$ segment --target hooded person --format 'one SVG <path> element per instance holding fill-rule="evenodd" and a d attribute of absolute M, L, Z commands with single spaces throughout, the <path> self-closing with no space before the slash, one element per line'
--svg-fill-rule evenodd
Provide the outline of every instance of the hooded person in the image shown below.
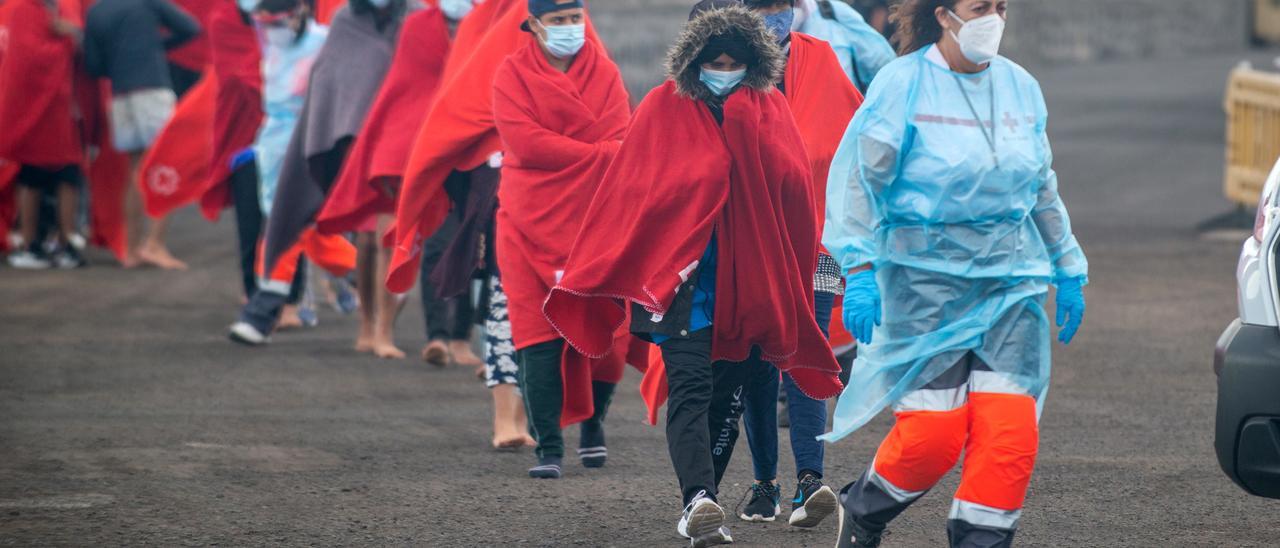
<path fill-rule="evenodd" d="M 14 268 L 41 269 L 56 265 L 63 268 L 74 268 L 84 263 L 70 239 L 77 236 L 76 223 L 84 145 L 73 113 L 76 58 L 82 35 L 77 23 L 80 13 L 46 0 L 13 0 L 0 13 L 6 50 L 0 62 L 0 141 L 0 157 L 20 166 L 16 172 L 18 216 L 24 248 L 11 254 L 7 259 Z M 40 222 L 41 204 L 46 194 L 56 194 L 58 203 L 58 251 L 52 256 L 46 255 L 37 235 Z"/>
<path fill-rule="evenodd" d="M 563 340 L 541 312 L 541 305 L 564 266 L 584 214 L 619 146 L 630 120 L 629 98 L 618 69 L 599 40 L 588 40 L 585 33 L 587 14 L 580 0 L 529 0 L 529 17 L 521 27 L 529 32 L 525 45 L 505 60 L 494 78 L 493 114 L 504 151 L 496 229 L 496 254 L 520 370 L 522 392 L 537 445 L 538 465 L 528 471 L 533 478 L 560 478 L 564 445 L 561 426 L 582 422 L 582 435 L 578 455 L 586 467 L 602 467 L 607 457 L 603 422 L 616 385 L 625 366 L 625 352 L 612 352 L 600 359 L 585 359 Z"/>
<path fill-rule="evenodd" d="M 857 10 L 840 0 L 794 0 L 794 16 L 791 29 L 814 37 L 827 42 L 834 51 L 844 72 L 861 93 L 865 93 L 868 87 L 882 67 L 896 58 L 896 54 L 884 35 L 868 24 Z M 758 4 L 767 2 L 747 0 L 748 4 Z"/>
<path fill-rule="evenodd" d="M 798 386 L 790 374 L 779 374 L 773 366 L 763 362 L 751 375 L 743 392 L 746 408 L 743 419 L 753 463 L 755 481 L 750 488 L 750 499 L 738 517 L 748 521 L 773 521 L 780 510 L 781 490 L 777 482 L 778 444 L 778 413 L 776 409 L 780 387 L 785 388 L 786 408 L 797 482 L 789 523 L 798 527 L 814 527 L 837 509 L 835 493 L 822 483 L 824 458 L 823 443 L 816 438 L 826 432 L 827 414 L 826 403 L 808 396 Z M 814 213 L 819 226 L 823 223 L 828 169 L 848 123 L 862 102 L 862 96 L 845 77 L 838 60 L 827 42 L 792 30 L 792 20 L 800 8 L 793 8 L 791 0 L 745 0 L 744 5 L 762 16 L 787 57 L 784 75 L 777 85 L 787 99 L 801 134 L 813 174 L 815 204 Z M 826 251 L 821 250 L 814 278 L 814 311 L 817 324 L 826 331 L 832 323 L 832 310 L 836 295 L 842 292 L 842 280 L 838 265 Z"/>
<path fill-rule="evenodd" d="M 784 57 L 761 17 L 734 2 L 700 2 L 667 58 L 668 81 L 649 93 L 636 111 L 632 125 L 587 212 L 560 279 L 544 303 L 544 313 L 566 341 L 585 356 L 602 356 L 611 348 L 614 330 L 626 323 L 630 306 L 630 331 L 659 345 L 664 368 L 651 368 L 645 376 L 665 375 L 668 401 L 666 436 L 685 508 L 676 529 L 697 547 L 729 540 L 717 489 L 736 443 L 743 385 L 757 361 L 770 361 L 791 374 L 804 392 L 820 400 L 840 392 L 839 368 L 813 315 L 813 278 L 819 245 L 810 164 L 786 99 L 774 86 L 782 73 Z"/>
<path fill-rule="evenodd" d="M 859 429 L 885 408 L 892 408 L 895 422 L 866 471 L 841 491 L 841 529 L 837 547 L 878 546 L 887 524 L 935 486 L 963 457 L 963 469 L 946 526 L 951 547 L 1011 547 L 1038 453 L 1038 422 L 1051 374 L 1051 330 L 1046 305 L 1050 284 L 1056 286 L 1058 340 L 1069 344 L 1083 321 L 1089 267 L 1060 196 L 1047 129 L 1048 114 L 1040 84 L 1026 70 L 998 54 L 1006 20 L 1006 4 L 977 0 L 907 0 L 900 6 L 897 42 L 905 55 L 886 66 L 871 87 L 865 107 L 855 116 L 833 162 L 829 183 L 824 241 L 846 274 L 844 321 L 860 342 L 848 389 L 839 398 L 828 440 L 835 441 Z"/>
<path fill-rule="evenodd" d="M 410 5 L 403 0 L 354 0 L 335 14 L 326 39 L 315 58 L 297 122 L 280 163 L 278 182 L 271 205 L 263 246 L 262 271 L 275 274 L 278 264 L 287 270 L 290 258 L 297 256 L 305 234 L 314 234 L 313 222 L 343 164 L 388 71 L 405 16 L 419 7 L 416 2 Z M 377 291 L 375 277 L 377 248 L 372 231 L 377 227 L 367 226 L 357 235 L 359 287 L 361 292 L 361 325 L 355 349 L 393 359 L 405 355 L 391 341 L 391 326 L 378 311 L 386 307 L 397 308 L 393 296 Z M 239 343 L 262 344 L 278 316 L 285 297 L 277 291 L 260 291 L 241 312 L 241 319 L 232 326 L 230 336 Z M 264 195 L 269 193 L 264 180 Z"/>

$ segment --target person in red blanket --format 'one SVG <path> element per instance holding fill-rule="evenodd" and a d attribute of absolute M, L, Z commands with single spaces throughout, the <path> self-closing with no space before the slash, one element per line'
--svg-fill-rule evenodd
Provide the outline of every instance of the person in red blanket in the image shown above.
<path fill-rule="evenodd" d="M 21 166 L 16 176 L 20 232 L 25 248 L 12 253 L 7 259 L 14 268 L 41 269 L 55 265 L 65 268 L 79 267 L 84 262 L 70 240 L 76 233 L 76 218 L 79 202 L 80 167 L 83 157 L 83 146 L 73 114 L 73 81 L 76 55 L 82 39 L 81 31 L 71 20 L 78 15 L 62 12 L 57 2 L 50 0 L 11 0 L 13 5 L 5 6 L 0 24 L 6 39 L 5 55 L 0 63 L 0 132 L 0 157 Z M 58 232 L 59 250 L 51 257 L 46 255 L 37 235 L 42 201 L 45 193 L 56 193 L 58 198 Z"/>
<path fill-rule="evenodd" d="M 598 40 L 586 38 L 586 13 L 581 0 L 528 0 L 529 17 L 520 27 L 530 33 L 525 45 L 501 64 L 494 79 L 493 113 L 504 151 L 496 226 L 496 256 L 505 293 L 521 379 L 520 383 L 535 440 L 538 465 L 528 471 L 532 478 L 560 478 L 564 446 L 561 424 L 582 420 L 579 457 L 585 467 L 602 467 L 607 457 L 603 421 L 625 363 L 621 352 L 587 364 L 596 371 L 584 371 L 586 383 L 566 383 L 575 355 L 541 312 L 541 305 L 562 270 L 584 214 L 622 140 L 630 119 L 629 99 L 618 69 Z M 573 408 L 572 400 L 589 403 L 590 415 L 571 417 L 561 407 Z"/>
<path fill-rule="evenodd" d="M 744 393 L 746 408 L 743 420 L 753 463 L 755 481 L 749 490 L 750 499 L 738 517 L 748 521 L 773 521 L 780 510 L 781 489 L 777 481 L 778 445 L 778 414 L 776 410 L 780 384 L 786 391 L 786 410 L 797 481 L 789 524 L 798 527 L 814 527 L 838 508 L 835 492 L 823 483 L 824 445 L 817 437 L 827 432 L 827 408 L 825 402 L 809 397 L 798 386 L 790 374 L 781 374 L 770 364 L 761 362 L 748 381 Z M 813 173 L 816 218 L 820 228 L 824 222 L 827 174 L 846 127 L 862 102 L 862 96 L 847 78 L 835 53 L 827 42 L 791 30 L 795 12 L 794 0 L 744 0 L 745 5 L 762 16 L 774 37 L 787 54 L 784 76 L 777 85 L 787 99 L 797 123 Z M 821 251 L 814 279 L 814 314 L 819 327 L 827 332 L 836 295 L 843 292 L 840 267 L 830 255 Z"/>
<path fill-rule="evenodd" d="M 649 93 L 636 111 L 632 125 L 588 210 L 560 280 L 544 303 L 544 314 L 570 345 L 587 357 L 608 353 L 615 329 L 626 322 L 631 307 L 630 330 L 658 344 L 665 367 L 668 446 L 685 507 L 676 529 L 697 547 L 732 541 L 717 500 L 718 486 L 732 454 L 743 404 L 741 396 L 748 374 L 764 360 L 789 373 L 803 392 L 821 400 L 840 393 L 839 367 L 813 315 L 813 280 L 819 245 L 810 163 L 786 98 L 774 87 L 783 70 L 784 56 L 761 17 L 732 2 L 700 2 L 667 58 L 668 81 Z"/>

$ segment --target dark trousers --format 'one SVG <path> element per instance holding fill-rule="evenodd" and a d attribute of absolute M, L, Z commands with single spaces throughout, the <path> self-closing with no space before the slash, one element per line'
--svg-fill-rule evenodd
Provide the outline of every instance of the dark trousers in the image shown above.
<path fill-rule="evenodd" d="M 471 298 L 467 295 L 443 299 L 437 297 L 437 288 L 431 280 L 431 276 L 446 249 L 456 236 L 464 213 L 467 179 L 464 174 L 454 173 L 446 181 L 445 188 L 454 205 L 441 227 L 425 242 L 420 270 L 421 297 L 428 340 L 466 340 L 470 338 L 470 333 L 474 320 L 475 312 Z"/>
<path fill-rule="evenodd" d="M 239 251 L 239 263 L 244 293 L 247 299 L 251 299 L 257 289 L 255 266 L 258 242 L 262 234 L 263 224 L 263 214 L 260 208 L 258 170 L 255 162 L 249 161 L 235 169 L 229 176 L 229 182 L 234 208 Z"/>
<path fill-rule="evenodd" d="M 517 350 L 520 386 L 525 403 L 531 434 L 537 442 L 536 453 L 539 459 L 550 457 L 563 458 L 565 446 L 560 421 L 563 402 L 563 381 L 561 369 L 561 359 L 565 343 L 564 339 L 556 339 Z M 582 424 L 581 448 L 593 448 L 605 446 L 603 425 L 615 388 L 614 384 L 595 381 L 593 385 L 594 415 Z"/>
<path fill-rule="evenodd" d="M 797 479 L 807 472 L 822 478 L 824 470 L 824 445 L 816 438 L 826 432 L 827 408 L 825 400 L 816 400 L 803 393 L 789 374 L 780 374 L 772 365 L 766 363 L 761 367 L 753 368 L 746 386 L 746 406 L 744 424 L 752 456 L 755 479 L 759 481 L 770 481 L 777 478 L 778 438 L 777 400 L 780 387 L 785 389 L 791 446 L 795 462 Z M 814 302 L 815 318 L 825 336 L 828 330 L 835 295 L 824 292 L 815 292 Z"/>
<path fill-rule="evenodd" d="M 719 362 L 711 363 L 712 328 L 700 330 L 683 339 L 672 338 L 660 344 L 668 383 L 668 401 L 666 433 L 670 456 L 677 475 L 685 505 L 702 490 L 715 499 L 719 484 L 730 461 L 739 433 L 738 423 L 744 410 L 743 387 L 752 370 L 766 364 L 759 360 L 755 352 L 745 363 Z"/>

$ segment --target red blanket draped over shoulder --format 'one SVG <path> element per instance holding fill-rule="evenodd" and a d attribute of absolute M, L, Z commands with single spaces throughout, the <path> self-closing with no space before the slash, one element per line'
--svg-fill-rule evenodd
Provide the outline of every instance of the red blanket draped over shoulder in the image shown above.
<path fill-rule="evenodd" d="M 785 93 L 801 134 L 813 173 L 816 214 L 820 228 L 825 218 L 826 184 L 832 159 L 851 119 L 863 101 L 863 97 L 845 75 L 836 56 L 827 43 L 811 36 L 792 32 L 791 48 L 784 78 Z M 844 346 L 854 341 L 843 325 L 838 299 L 829 326 L 832 346 Z"/>
<path fill-rule="evenodd" d="M 174 4 L 188 13 L 201 24 L 201 33 L 191 41 L 169 52 L 167 57 L 173 63 L 189 70 L 203 72 L 206 66 L 210 62 L 209 43 L 209 26 L 213 14 L 221 4 L 232 3 L 225 0 L 171 0 Z"/>
<path fill-rule="evenodd" d="M 504 152 L 497 221 L 497 256 L 507 299 L 513 339 L 517 349 L 560 338 L 541 312 L 541 306 L 567 260 L 573 240 L 610 163 L 619 148 L 630 119 L 629 99 L 618 69 L 599 42 L 590 39 L 565 74 L 550 65 L 536 40 L 529 34 L 523 47 L 505 60 L 495 75 L 493 109 Z M 631 335 L 623 328 L 614 337 L 619 349 L 601 358 L 586 358 L 566 344 L 561 364 L 564 389 L 562 425 L 575 424 L 593 416 L 592 379 L 615 383 L 621 379 Z"/>
<path fill-rule="evenodd" d="M 53 16 L 41 0 L 10 0 L 0 14 L 6 17 L 0 26 L 7 30 L 7 51 L 0 66 L 0 129 L 0 157 L 19 164 L 53 168 L 79 164 L 83 159 L 81 139 L 72 112 L 76 48 L 71 39 L 54 34 L 51 27 Z"/>
<path fill-rule="evenodd" d="M 488 0 L 477 9 L 493 4 L 494 14 L 490 29 L 456 73 L 449 74 L 451 67 L 446 69 L 446 79 L 418 134 L 407 165 L 397 206 L 396 225 L 387 235 L 393 250 L 386 286 L 392 291 L 402 293 L 408 291 L 416 281 L 423 241 L 441 225 L 450 205 L 442 184 L 452 170 L 467 170 L 476 168 L 501 149 L 501 142 L 493 123 L 492 96 L 493 78 L 501 62 L 525 43 L 525 33 L 518 27 L 528 16 L 527 3 L 522 0 Z M 588 39 L 594 39 L 594 32 L 588 24 Z"/>
<path fill-rule="evenodd" d="M 443 13 L 434 8 L 428 8 L 411 15 L 405 20 L 389 72 L 369 114 L 317 219 L 317 229 L 323 233 L 338 233 L 357 230 L 372 214 L 393 214 L 396 206 L 394 197 L 422 117 L 427 110 L 438 86 L 449 49 L 448 28 Z"/>
<path fill-rule="evenodd" d="M 546 300 L 543 311 L 565 339 L 586 356 L 600 355 L 611 347 L 613 331 L 625 322 L 629 302 L 635 302 L 654 314 L 667 311 L 679 286 L 695 267 L 714 231 L 718 242 L 712 360 L 743 361 L 759 346 L 762 358 L 789 373 L 805 393 L 822 400 L 840 392 L 839 367 L 814 319 L 812 281 L 819 245 L 809 161 L 783 95 L 741 88 L 726 99 L 723 124 L 718 125 L 706 105 L 679 95 L 670 80 L 649 94 L 639 107 L 630 130 L 586 216 L 562 278 Z"/>
<path fill-rule="evenodd" d="M 211 16 L 209 28 L 211 64 L 217 90 L 213 112 L 213 140 L 209 172 L 200 201 L 203 214 L 210 220 L 215 220 L 222 209 L 231 205 L 230 190 L 226 182 L 230 174 L 230 163 L 235 154 L 252 145 L 262 121 L 262 95 L 261 52 L 256 33 L 251 25 L 245 21 L 234 2 L 223 2 Z"/>

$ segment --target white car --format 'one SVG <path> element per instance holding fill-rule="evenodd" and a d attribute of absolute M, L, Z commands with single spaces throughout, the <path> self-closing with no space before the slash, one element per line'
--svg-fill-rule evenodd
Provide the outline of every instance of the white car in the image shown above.
<path fill-rule="evenodd" d="M 1231 479 L 1249 493 L 1270 498 L 1280 498 L 1280 314 L 1280 280 L 1278 267 L 1280 246 L 1280 161 L 1267 178 L 1258 207 L 1253 235 L 1244 243 L 1237 269 L 1239 318 L 1231 323 L 1220 337 L 1215 350 L 1214 367 L 1219 383 L 1215 444 L 1220 465 Z"/>

